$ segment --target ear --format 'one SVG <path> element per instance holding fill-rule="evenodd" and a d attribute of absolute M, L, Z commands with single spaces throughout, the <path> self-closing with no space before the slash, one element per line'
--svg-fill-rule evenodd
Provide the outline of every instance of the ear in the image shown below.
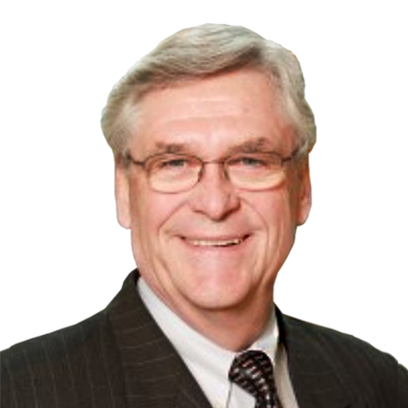
<path fill-rule="evenodd" d="M 297 214 L 296 213 L 297 220 L 297 225 L 299 226 L 305 223 L 308 218 L 311 209 L 312 201 L 312 197 L 310 176 L 308 159 L 306 158 L 304 162 L 300 164 L 300 166 L 298 175 L 299 179 L 298 201 Z"/>
<path fill-rule="evenodd" d="M 122 161 L 115 161 L 115 192 L 116 206 L 117 218 L 119 223 L 123 228 L 130 229 L 131 224 L 130 199 L 130 183 L 129 176 L 125 167 Z"/>

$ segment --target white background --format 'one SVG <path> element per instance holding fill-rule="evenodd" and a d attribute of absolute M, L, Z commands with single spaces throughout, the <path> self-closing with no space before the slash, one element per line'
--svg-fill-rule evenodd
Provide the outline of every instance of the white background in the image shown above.
<path fill-rule="evenodd" d="M 119 289 L 125 277 L 134 267 L 128 231 L 121 229 L 116 222 L 113 189 L 113 158 L 99 128 L 100 112 L 111 88 L 133 63 L 153 48 L 159 41 L 182 28 L 208 22 L 244 25 L 292 50 L 301 62 L 306 80 L 307 97 L 315 113 L 318 129 L 318 142 L 310 157 L 314 199 L 312 212 L 307 224 L 299 229 L 295 248 L 281 272 L 276 285 L 276 302 L 285 313 L 355 335 L 392 354 L 408 366 L 407 293 L 407 139 L 407 32 L 402 32 L 405 22 L 402 1 L 230 1 L 54 1 L 11 1 L 0 11 L 1 45 L 0 101 L 1 105 L 0 185 L 1 190 L 0 233 L 0 350 L 20 341 L 75 323 L 103 309 Z"/>

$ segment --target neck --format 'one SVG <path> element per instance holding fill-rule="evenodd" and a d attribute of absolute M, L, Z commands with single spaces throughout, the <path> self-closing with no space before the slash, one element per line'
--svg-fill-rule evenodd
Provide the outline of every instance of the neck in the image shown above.
<path fill-rule="evenodd" d="M 247 348 L 257 340 L 263 333 L 270 319 L 273 306 L 273 300 L 270 292 L 263 294 L 258 293 L 248 296 L 248 301 L 238 304 L 238 306 L 220 309 L 208 309 L 196 307 L 190 303 L 182 303 L 174 304 L 158 293 L 146 282 L 140 281 L 139 284 L 140 293 L 144 301 L 154 315 L 152 308 L 166 307 L 193 329 L 223 349 L 235 352 L 241 351 Z"/>
<path fill-rule="evenodd" d="M 244 311 L 231 310 L 225 311 L 210 311 L 205 314 L 200 314 L 197 318 L 193 315 L 185 316 L 179 316 L 196 330 L 209 339 L 223 348 L 235 352 L 241 351 L 251 346 L 263 333 L 269 321 L 272 308 L 272 301 L 267 307 L 257 308 Z"/>

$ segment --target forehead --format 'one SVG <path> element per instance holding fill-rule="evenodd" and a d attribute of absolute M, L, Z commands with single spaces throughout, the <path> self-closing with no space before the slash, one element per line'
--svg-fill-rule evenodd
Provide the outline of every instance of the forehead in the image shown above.
<path fill-rule="evenodd" d="M 251 70 L 243 70 L 235 72 L 193 81 L 168 88 L 153 91 L 145 95 L 138 105 L 138 121 L 130 142 L 130 149 L 137 149 L 147 153 L 171 145 L 181 145 L 204 151 L 216 149 L 220 152 L 235 145 L 254 143 L 261 140 L 263 145 L 273 148 L 292 146 L 294 141 L 293 132 L 283 114 L 280 94 L 273 80 L 262 72 Z"/>

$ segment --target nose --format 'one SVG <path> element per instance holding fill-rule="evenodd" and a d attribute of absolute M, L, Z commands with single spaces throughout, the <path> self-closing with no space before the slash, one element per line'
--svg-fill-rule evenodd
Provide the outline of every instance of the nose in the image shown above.
<path fill-rule="evenodd" d="M 191 193 L 190 204 L 193 211 L 201 213 L 214 221 L 221 221 L 227 217 L 232 213 L 238 210 L 240 206 L 240 199 L 235 188 L 225 175 L 222 166 L 216 163 L 208 163 L 203 167 L 203 172 L 199 181 L 193 189 Z"/>

